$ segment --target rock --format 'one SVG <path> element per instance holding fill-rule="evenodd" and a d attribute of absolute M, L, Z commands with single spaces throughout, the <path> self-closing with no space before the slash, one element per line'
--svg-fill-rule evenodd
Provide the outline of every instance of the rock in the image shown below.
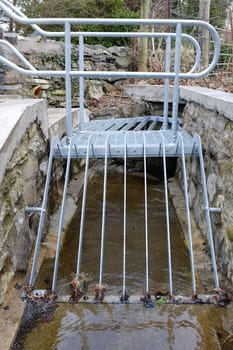
<path fill-rule="evenodd" d="M 210 202 L 212 202 L 216 193 L 216 187 L 217 177 L 215 173 L 213 173 L 209 175 L 207 181 L 207 188 Z"/>
<path fill-rule="evenodd" d="M 102 81 L 96 80 L 90 80 L 92 81 L 88 81 L 86 85 L 86 98 L 89 99 L 93 99 L 98 100 L 104 95 L 103 86 L 104 85 Z"/>

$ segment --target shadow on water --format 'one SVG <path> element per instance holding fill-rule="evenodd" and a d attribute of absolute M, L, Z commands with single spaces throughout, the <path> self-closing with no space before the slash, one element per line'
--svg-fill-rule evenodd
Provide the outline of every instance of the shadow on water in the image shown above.
<path fill-rule="evenodd" d="M 232 336 L 233 329 L 230 321 L 232 304 L 226 309 L 217 308 L 212 305 L 197 305 L 193 306 L 181 305 L 157 305 L 151 309 L 146 309 L 140 304 L 117 305 L 103 304 L 79 304 L 75 305 L 61 304 L 54 314 L 54 321 L 46 324 L 39 322 L 26 339 L 24 345 L 24 350 L 45 349 L 55 349 L 59 350 L 72 349 L 140 349 L 172 350 L 217 349 L 233 349 Z M 126 286 L 130 294 L 142 294 L 145 289 L 145 265 L 144 186 L 143 179 L 130 176 L 130 180 L 127 179 L 127 195 Z M 108 177 L 107 207 L 103 283 L 108 284 L 107 293 L 120 295 L 122 288 L 122 271 L 123 213 L 123 179 L 121 175 Z M 149 268 L 149 290 L 169 290 L 168 277 L 166 226 L 164 212 L 164 192 L 162 184 L 148 180 Z M 89 293 L 94 293 L 93 289 L 99 278 L 100 242 L 102 211 L 102 200 L 103 190 L 102 177 L 95 177 L 88 187 L 88 191 L 81 271 L 90 275 L 92 280 L 89 286 Z M 180 226 L 173 209 L 170 204 L 172 257 L 174 289 L 174 294 L 182 294 L 191 295 L 192 291 L 189 258 L 188 253 L 183 241 Z M 66 235 L 61 255 L 59 270 L 58 289 L 64 293 L 71 293 L 67 284 L 76 268 L 80 216 L 81 210 L 80 205 Z M 53 262 L 49 259 L 44 265 L 38 283 L 41 288 L 42 281 L 51 277 L 53 266 Z"/>

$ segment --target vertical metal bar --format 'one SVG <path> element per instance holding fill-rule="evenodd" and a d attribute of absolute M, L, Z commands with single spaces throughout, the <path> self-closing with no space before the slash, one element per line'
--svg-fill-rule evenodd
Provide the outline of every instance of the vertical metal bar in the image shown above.
<path fill-rule="evenodd" d="M 48 166 L 46 179 L 44 193 L 42 204 L 37 235 L 36 243 L 35 247 L 35 251 L 33 259 L 32 267 L 29 281 L 29 285 L 32 286 L 34 285 L 36 276 L 36 267 L 37 267 L 39 251 L 41 242 L 44 223 L 46 211 L 47 202 L 48 198 L 49 187 L 52 169 L 53 159 L 54 139 L 52 139 L 50 149 L 50 153 L 48 162 Z"/>
<path fill-rule="evenodd" d="M 72 143 L 72 139 L 70 139 L 70 141 L 67 159 L 66 169 L 64 185 L 62 202 L 61 207 L 61 209 L 59 221 L 58 234 L 56 250 L 56 254 L 55 258 L 54 269 L 52 285 L 52 291 L 55 292 L 56 290 L 57 275 L 59 262 L 61 244 L 62 240 L 63 223 L 64 221 L 65 206 L 66 200 L 67 190 L 69 179 L 70 170 L 71 158 Z"/>
<path fill-rule="evenodd" d="M 170 79 L 166 78 L 163 80 L 165 81 L 164 88 L 164 107 L 163 120 L 163 124 L 162 129 L 167 130 L 168 128 L 168 113 L 169 95 L 169 80 Z M 165 60 L 165 72 L 170 72 L 171 58 L 171 38 L 169 35 L 166 39 L 166 43 Z"/>
<path fill-rule="evenodd" d="M 99 284 L 101 287 L 102 283 L 103 269 L 104 249 L 105 228 L 106 214 L 106 202 L 107 182 L 107 173 L 108 153 L 108 140 L 109 136 L 106 137 L 105 146 L 105 156 L 104 171 L 104 175 L 103 194 L 103 198 L 102 217 L 102 221 L 101 240 L 101 246 L 100 261 L 99 280 Z"/>
<path fill-rule="evenodd" d="M 124 201 L 124 206 L 123 211 L 124 209 L 123 218 L 123 284 L 122 295 L 124 299 L 124 297 L 126 293 L 126 208 L 127 190 L 126 188 L 127 184 L 127 175 L 126 170 L 127 152 L 127 132 L 125 135 L 124 155 Z"/>
<path fill-rule="evenodd" d="M 174 72 L 175 74 L 173 92 L 173 98 L 172 119 L 172 126 L 173 140 L 176 141 L 177 133 L 177 120 L 178 116 L 179 96 L 179 76 L 180 70 L 181 50 L 181 34 L 182 28 L 181 23 L 178 23 L 176 29 L 175 51 L 175 55 Z"/>
<path fill-rule="evenodd" d="M 215 250 L 214 246 L 212 229 L 211 225 L 210 214 L 210 210 L 208 200 L 206 178 L 204 167 L 204 163 L 202 151 L 201 139 L 199 135 L 195 135 L 197 136 L 197 142 L 199 153 L 200 168 L 202 183 L 203 195 L 203 199 L 205 215 L 207 228 L 207 234 L 210 247 L 211 258 L 212 262 L 213 273 L 214 273 L 215 288 L 219 288 L 219 280 L 218 276 L 216 260 L 215 255 Z"/>
<path fill-rule="evenodd" d="M 147 189 L 147 169 L 146 150 L 146 142 L 145 133 L 143 133 L 143 137 L 144 157 L 144 191 L 145 211 L 145 254 L 146 274 L 146 292 L 149 292 L 149 270 L 148 251 L 148 216 Z"/>
<path fill-rule="evenodd" d="M 171 247 L 170 230 L 169 211 L 168 191 L 167 180 L 166 158 L 166 152 L 164 136 L 161 133 L 162 139 L 163 157 L 163 161 L 164 181 L 165 201 L 166 220 L 167 236 L 168 257 L 169 279 L 169 288 L 170 294 L 172 297 L 173 293 L 173 289 L 172 272 L 172 268 L 171 251 Z"/>
<path fill-rule="evenodd" d="M 71 137 L 72 129 L 72 117 L 71 108 L 72 104 L 71 99 L 71 79 L 70 75 L 71 69 L 71 41 L 70 28 L 70 24 L 67 20 L 65 23 L 65 69 L 66 73 L 65 77 L 66 89 L 66 135 L 69 139 Z"/>
<path fill-rule="evenodd" d="M 188 190 L 187 179 L 186 166 L 185 161 L 184 146 L 183 139 L 181 135 L 179 135 L 181 147 L 181 151 L 182 157 L 181 156 L 182 164 L 183 177 L 184 185 L 185 205 L 186 209 L 187 226 L 188 232 L 189 248 L 190 262 L 191 266 L 192 286 L 193 294 L 195 295 L 197 291 L 196 290 L 196 283 L 194 265 L 193 247 L 192 242 L 192 236 L 191 221 L 190 217 L 189 200 Z"/>
<path fill-rule="evenodd" d="M 79 125 L 81 131 L 82 129 L 82 125 L 84 121 L 84 79 L 83 77 L 79 77 L 79 104 L 80 116 Z M 84 38 L 82 34 L 79 34 L 79 69 L 80 71 L 84 71 Z"/>
<path fill-rule="evenodd" d="M 85 171 L 83 189 L 82 203 L 81 216 L 80 226 L 79 239 L 79 244 L 78 251 L 77 264 L 76 273 L 79 278 L 80 272 L 81 261 L 82 251 L 83 236 L 84 230 L 84 221 L 85 217 L 86 199 L 87 192 L 88 178 L 89 162 L 90 142 L 92 135 L 89 135 L 88 140 L 86 158 Z"/>

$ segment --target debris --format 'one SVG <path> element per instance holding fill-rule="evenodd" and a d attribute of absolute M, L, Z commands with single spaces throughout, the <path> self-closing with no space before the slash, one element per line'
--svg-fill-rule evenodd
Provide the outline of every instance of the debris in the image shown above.
<path fill-rule="evenodd" d="M 212 299 L 213 302 L 216 306 L 225 307 L 233 300 L 233 296 L 231 291 L 225 291 L 219 288 L 215 288 L 214 290 L 216 293 L 216 294 Z"/>
<path fill-rule="evenodd" d="M 167 302 L 167 297 L 163 296 L 157 300 L 156 301 L 156 305 L 161 305 Z"/>
<path fill-rule="evenodd" d="M 94 291 L 95 293 L 95 300 L 98 301 L 103 301 L 106 291 L 106 287 L 107 287 L 106 285 L 102 285 L 96 284 Z"/>
<path fill-rule="evenodd" d="M 154 303 L 151 297 L 151 294 L 147 292 L 146 292 L 143 297 L 142 296 L 140 300 L 143 302 L 143 303 L 146 308 L 152 308 L 154 307 Z"/>
<path fill-rule="evenodd" d="M 127 291 L 126 290 L 124 295 L 122 294 L 120 298 L 120 302 L 124 303 L 129 301 L 129 295 Z"/>
<path fill-rule="evenodd" d="M 20 290 L 22 287 L 23 286 L 17 283 L 14 285 L 14 287 L 16 290 Z"/>
<path fill-rule="evenodd" d="M 81 297 L 84 295 L 88 288 L 89 283 L 91 279 L 89 276 L 89 275 L 83 273 L 78 276 L 79 275 L 74 274 L 72 280 L 71 279 L 72 293 L 70 298 L 70 302 L 73 303 L 78 303 Z"/>

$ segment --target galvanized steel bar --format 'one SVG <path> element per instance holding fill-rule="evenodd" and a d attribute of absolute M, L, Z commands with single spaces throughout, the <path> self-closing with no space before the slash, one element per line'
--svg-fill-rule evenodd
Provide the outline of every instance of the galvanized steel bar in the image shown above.
<path fill-rule="evenodd" d="M 127 193 L 127 170 L 126 166 L 127 162 L 127 134 L 125 134 L 124 156 L 124 189 L 123 208 L 123 279 L 122 296 L 124 299 L 126 292 L 126 221 L 127 217 L 126 219 Z"/>
<path fill-rule="evenodd" d="M 56 289 L 57 277 L 58 269 L 60 253 L 62 238 L 63 226 L 65 210 L 66 198 L 68 185 L 70 172 L 71 156 L 71 152 L 73 144 L 72 143 L 72 139 L 70 139 L 69 149 L 68 154 L 66 168 L 65 178 L 63 191 L 63 195 L 60 214 L 58 232 L 57 242 L 55 259 L 52 286 L 52 291 L 56 293 Z"/>
<path fill-rule="evenodd" d="M 174 26 L 179 23 L 181 23 L 185 26 L 200 26 L 206 28 L 211 31 L 212 27 L 209 23 L 202 21 L 198 20 L 176 19 L 142 19 L 120 18 L 27 18 L 23 16 L 17 14 L 12 11 L 8 5 L 5 5 L 10 1 L 2 0 L 0 4 L 0 8 L 7 14 L 14 19 L 20 23 L 25 24 L 46 24 L 50 25 L 59 24 L 63 25 L 65 21 L 68 20 L 70 24 L 83 25 L 97 25 L 101 24 L 106 25 L 125 25 L 129 26 L 134 25 L 142 26 L 143 25 L 166 26 Z"/>
<path fill-rule="evenodd" d="M 211 256 L 213 273 L 214 274 L 215 288 L 219 288 L 219 280 L 218 275 L 217 268 L 213 238 L 212 228 L 211 224 L 208 197 L 207 191 L 206 178 L 204 167 L 204 163 L 202 151 L 201 139 L 199 135 L 195 135 L 197 139 L 197 144 L 199 152 L 199 156 L 200 168 L 203 193 L 203 200 L 204 208 L 206 223 L 208 241 L 209 243 Z"/>
<path fill-rule="evenodd" d="M 39 251 L 41 243 L 42 236 L 44 223 L 46 212 L 46 208 L 48 199 L 49 187 L 51 176 L 53 161 L 53 159 L 54 139 L 52 139 L 50 147 L 50 153 L 48 163 L 47 173 L 44 192 L 41 210 L 37 235 L 35 249 L 31 271 L 29 282 L 29 286 L 34 286 L 36 275 L 36 271 L 38 260 L 39 255 Z"/>
<path fill-rule="evenodd" d="M 71 78 L 70 74 L 71 68 L 71 43 L 70 28 L 70 24 L 69 22 L 65 22 L 65 73 L 66 71 L 65 77 L 66 85 L 65 83 L 66 91 L 66 133 L 68 138 L 70 138 L 72 133 L 72 117 L 71 108 L 72 104 L 71 89 Z"/>
<path fill-rule="evenodd" d="M 80 225 L 79 240 L 78 253 L 77 260 L 77 264 L 76 273 L 79 278 L 80 273 L 82 250 L 83 239 L 84 231 L 84 229 L 85 213 L 86 205 L 87 187 L 88 183 L 89 161 L 90 143 L 92 136 L 93 135 L 89 135 L 88 139 L 86 156 L 85 173 L 84 177 L 83 190 L 82 203 L 81 216 Z"/>
<path fill-rule="evenodd" d="M 175 79 L 176 74 L 171 72 L 170 73 L 162 72 L 134 72 L 112 71 L 78 71 L 70 70 L 70 77 L 73 78 L 81 77 L 86 78 L 98 78 L 102 79 L 107 78 L 118 78 L 125 79 L 129 78 L 142 79 L 160 79 L 158 78 L 164 79 L 166 78 L 171 79 Z M 5 65 L 19 73 L 24 74 L 28 76 L 32 76 L 37 77 L 35 76 L 46 77 L 61 77 L 65 78 L 67 73 L 63 70 L 58 71 L 46 70 L 28 70 L 20 67 L 4 57 L 0 56 L 0 62 Z M 205 70 L 198 73 L 182 73 L 182 72 L 178 75 L 179 79 L 190 79 L 201 78 L 205 76 L 206 74 L 210 73 L 211 69 L 207 71 Z"/>
<path fill-rule="evenodd" d="M 105 232 L 106 212 L 106 206 L 107 186 L 107 175 L 108 155 L 108 140 L 109 136 L 106 137 L 105 146 L 105 153 L 104 172 L 104 176 L 103 193 L 103 197 L 102 216 L 102 220 L 101 239 L 100 260 L 99 279 L 99 283 L 100 287 L 102 285 L 103 275 L 103 270 L 104 252 L 104 248 Z"/>
<path fill-rule="evenodd" d="M 82 125 L 84 121 L 84 79 L 85 78 L 81 77 L 79 79 L 79 106 L 80 114 L 79 127 L 81 131 L 82 129 Z M 79 69 L 80 71 L 84 71 L 84 36 L 80 34 L 79 37 Z"/>
<path fill-rule="evenodd" d="M 173 294 L 173 290 L 172 271 L 172 267 L 171 248 L 170 227 L 169 212 L 169 200 L 168 195 L 167 176 L 166 157 L 166 151 L 165 140 L 163 134 L 161 134 L 162 140 L 162 150 L 163 162 L 164 180 L 164 184 L 165 202 L 166 222 L 167 241 L 168 255 L 168 260 L 169 280 L 169 290 L 171 297 Z"/>
<path fill-rule="evenodd" d="M 0 44 L 5 46 L 16 55 L 19 59 L 20 60 L 22 61 L 27 68 L 31 70 L 36 71 L 35 67 L 33 67 L 29 61 L 14 47 L 11 43 L 5 40 L 1 39 L 0 40 Z"/>
<path fill-rule="evenodd" d="M 174 70 L 175 74 L 173 92 L 173 96 L 172 117 L 172 126 L 173 140 L 176 141 L 177 133 L 177 126 L 178 128 L 177 121 L 178 115 L 179 95 L 179 77 L 180 71 L 181 51 L 181 33 L 182 27 L 180 23 L 178 23 L 176 29 L 175 52 L 175 57 Z"/>
<path fill-rule="evenodd" d="M 144 165 L 144 193 L 145 219 L 145 263 L 146 279 L 145 281 L 146 293 L 149 292 L 149 254 L 148 235 L 148 209 L 147 190 L 147 163 L 146 144 L 146 140 L 144 132 L 143 134 L 143 145 Z"/>
<path fill-rule="evenodd" d="M 169 92 L 169 79 L 167 78 L 165 78 L 164 85 L 164 108 L 163 119 L 164 117 L 163 124 L 163 129 L 166 130 L 168 129 L 168 110 Z M 165 61 L 165 72 L 170 72 L 171 60 L 171 38 L 169 35 L 166 39 Z"/>
<path fill-rule="evenodd" d="M 185 204 L 187 223 L 188 236 L 189 246 L 189 252 L 191 269 L 192 283 L 192 287 L 193 293 L 195 296 L 197 292 L 196 287 L 196 282 L 194 264 L 193 246 L 192 241 L 192 232 L 190 215 L 189 202 L 189 198 L 187 180 L 187 176 L 185 158 L 184 146 L 183 137 L 179 134 L 179 138 L 181 150 L 181 158 L 183 177 L 184 192 L 185 200 Z"/>

